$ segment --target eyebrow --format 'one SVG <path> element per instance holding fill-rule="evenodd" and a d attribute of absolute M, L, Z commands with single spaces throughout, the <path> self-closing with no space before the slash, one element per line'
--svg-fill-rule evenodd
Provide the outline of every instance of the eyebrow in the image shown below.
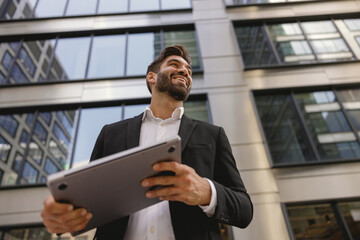
<path fill-rule="evenodd" d="M 171 63 L 172 62 L 181 63 L 183 62 L 177 59 L 171 59 L 169 60 L 168 60 L 167 64 Z M 191 72 L 192 70 L 191 65 L 186 62 L 186 66 Z"/>

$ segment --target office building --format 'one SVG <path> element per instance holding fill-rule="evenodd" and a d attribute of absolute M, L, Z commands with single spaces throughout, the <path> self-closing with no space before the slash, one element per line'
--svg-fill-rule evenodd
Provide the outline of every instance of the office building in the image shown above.
<path fill-rule="evenodd" d="M 45 185 L 46 175 L 87 163 L 97 135 L 103 125 L 138 115 L 149 103 L 150 95 L 145 84 L 145 73 L 148 63 L 166 46 L 182 43 L 189 51 L 193 61 L 193 89 L 184 109 L 187 115 L 224 127 L 230 141 L 239 170 L 254 203 L 254 219 L 248 228 L 242 229 L 220 225 L 224 239 L 275 240 L 298 239 L 360 239 L 360 102 L 360 0 L 354 0 L 97 0 L 0 0 L 0 239 L 55 239 L 42 227 L 40 214 L 43 202 L 49 193 Z M 93 232 L 75 239 L 90 239 Z"/>

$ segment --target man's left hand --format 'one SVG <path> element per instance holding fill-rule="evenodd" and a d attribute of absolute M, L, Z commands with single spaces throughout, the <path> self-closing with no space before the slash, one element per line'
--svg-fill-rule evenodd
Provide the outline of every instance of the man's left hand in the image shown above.
<path fill-rule="evenodd" d="M 182 164 L 173 161 L 171 162 L 162 162 L 154 164 L 153 169 L 158 172 L 167 171 L 171 171 L 175 173 L 175 176 L 163 176 L 155 177 L 144 179 L 141 183 L 143 187 L 165 186 L 159 189 L 149 191 L 145 194 L 149 198 L 155 198 L 157 197 L 162 200 L 177 201 L 183 202 L 189 205 L 209 205 L 211 198 L 211 190 L 209 182 L 205 179 L 201 177 L 196 173 L 194 169 L 186 165 Z"/>

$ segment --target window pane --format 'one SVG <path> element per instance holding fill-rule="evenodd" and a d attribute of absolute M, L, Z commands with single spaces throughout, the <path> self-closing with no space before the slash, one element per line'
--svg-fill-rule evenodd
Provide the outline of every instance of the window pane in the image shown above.
<path fill-rule="evenodd" d="M 357 31 L 360 30 L 360 19 L 348 19 L 344 20 L 344 21 L 346 25 L 349 29 L 349 30 L 353 31 Z"/>
<path fill-rule="evenodd" d="M 2 236 L 4 237 L 0 239 L 9 240 L 46 240 L 53 239 L 51 240 L 58 239 L 58 238 L 53 238 L 52 239 L 52 234 L 51 234 L 47 231 L 45 227 L 34 227 L 30 228 L 24 228 L 20 229 L 16 228 L 15 229 L 7 228 L 3 230 L 3 232 L 0 231 L 0 237 Z M 68 238 L 59 238 L 60 239 L 64 240 Z"/>
<path fill-rule="evenodd" d="M 18 63 L 16 63 L 13 68 L 12 73 L 11 71 L 11 76 L 14 82 L 15 81 L 17 83 L 26 83 L 30 82 L 30 81 L 23 71 L 19 66 Z"/>
<path fill-rule="evenodd" d="M 130 3 L 130 11 L 134 12 L 137 11 L 149 11 L 160 10 L 159 1 L 160 0 L 131 0 Z"/>
<path fill-rule="evenodd" d="M 36 70 L 36 67 L 33 61 L 29 55 L 27 51 L 24 47 L 22 47 L 19 54 L 19 59 L 25 69 L 25 70 L 31 77 L 35 77 L 34 76 Z"/>
<path fill-rule="evenodd" d="M 66 12 L 66 16 L 76 15 L 80 15 L 95 14 L 96 8 L 97 0 L 69 0 L 69 3 Z"/>
<path fill-rule="evenodd" d="M 306 239 L 320 239 L 337 240 L 343 239 L 341 231 L 338 224 L 331 207 L 330 204 L 313 204 L 315 205 L 293 206 L 286 206 L 290 222 L 295 238 L 299 240 Z"/>
<path fill-rule="evenodd" d="M 345 52 L 349 52 L 349 49 L 345 43 L 344 40 L 340 39 L 330 39 L 328 40 L 312 40 L 311 43 L 316 53 L 328 53 Z"/>
<path fill-rule="evenodd" d="M 55 56 L 55 61 L 52 65 L 52 69 L 53 68 L 61 69 L 64 73 L 64 77 L 58 75 L 56 79 L 82 79 L 85 77 L 85 73 L 90 43 L 90 37 L 82 37 L 80 38 L 69 38 L 59 39 L 56 47 Z"/>
<path fill-rule="evenodd" d="M 7 82 L 6 78 L 2 72 L 0 70 L 0 85 L 4 85 L 8 83 Z"/>
<path fill-rule="evenodd" d="M 73 167 L 85 164 L 89 161 L 93 147 L 94 147 L 96 140 L 102 128 L 105 124 L 109 124 L 121 120 L 122 111 L 122 107 L 116 107 L 93 108 L 89 109 L 83 109 L 81 112 L 81 116 L 79 126 L 78 134 L 76 143 L 75 152 L 73 163 Z"/>
<path fill-rule="evenodd" d="M 124 76 L 125 56 L 125 49 L 126 39 L 125 35 L 112 36 L 100 36 L 94 37 L 91 54 L 90 61 L 89 69 L 88 78 L 113 77 Z"/>
<path fill-rule="evenodd" d="M 149 105 L 147 104 L 140 104 L 138 105 L 126 105 L 124 111 L 124 119 L 133 118 L 135 116 L 136 116 L 145 111 L 145 108 Z"/>
<path fill-rule="evenodd" d="M 344 203 L 339 203 L 339 207 L 347 224 L 348 228 L 349 229 L 354 240 L 359 240 L 360 238 L 360 202 L 348 202 Z"/>
<path fill-rule="evenodd" d="M 298 163 L 307 161 L 311 161 L 315 159 L 313 155 L 305 134 L 302 129 L 298 118 L 292 106 L 290 96 L 284 95 L 276 95 L 274 96 L 256 96 L 255 99 L 257 108 L 271 153 L 272 159 L 276 164 L 287 163 Z"/>
<path fill-rule="evenodd" d="M 47 136 L 48 134 L 46 130 L 42 124 L 38 121 L 35 124 L 35 126 L 34 133 L 44 146 L 45 145 L 46 145 Z"/>
<path fill-rule="evenodd" d="M 207 122 L 209 122 L 209 116 L 206 101 L 188 101 L 184 103 L 184 113 L 188 116 L 192 118 Z"/>
<path fill-rule="evenodd" d="M 14 57 L 8 52 L 10 51 L 6 51 L 2 58 L 2 59 L 1 63 L 4 68 L 8 71 L 9 71 L 13 63 L 14 59 Z"/>
<path fill-rule="evenodd" d="M 337 32 L 337 31 L 334 25 L 331 21 L 318 21 L 316 22 L 307 22 L 301 23 L 302 26 L 306 34 L 323 33 L 332 33 Z"/>
<path fill-rule="evenodd" d="M 39 172 L 37 169 L 28 162 L 25 162 L 25 163 L 22 176 L 22 183 L 36 183 L 37 181 L 38 176 Z"/>
<path fill-rule="evenodd" d="M 48 17 L 58 17 L 63 16 L 66 4 L 66 0 L 39 0 L 39 1 L 35 10 L 35 17 L 41 17 L 39 18 Z"/>
<path fill-rule="evenodd" d="M 43 151 L 40 146 L 36 142 L 33 138 L 31 142 L 30 141 L 28 156 L 32 158 L 38 165 L 41 165 L 43 156 Z"/>
<path fill-rule="evenodd" d="M 57 172 L 61 170 L 54 164 L 50 158 L 46 158 L 45 166 L 45 170 L 48 174 L 52 174 Z"/>
<path fill-rule="evenodd" d="M 8 141 L 6 141 L 4 137 L 0 135 L 0 160 L 4 162 L 6 162 L 8 161 L 8 157 L 10 153 L 12 147 Z"/>
<path fill-rule="evenodd" d="M 162 10 L 175 9 L 191 8 L 191 5 L 190 0 L 161 0 L 161 6 Z"/>
<path fill-rule="evenodd" d="M 152 62 L 155 57 L 155 37 L 159 35 L 155 33 L 140 33 L 138 34 L 130 34 L 128 38 L 128 45 L 127 62 L 126 75 L 130 76 L 133 75 L 146 75 L 147 66 Z"/>
<path fill-rule="evenodd" d="M 128 1 L 110 0 L 100 0 L 99 5 L 98 13 L 100 14 L 107 13 L 116 13 L 127 12 L 128 10 Z"/>
<path fill-rule="evenodd" d="M 69 166 L 67 165 L 70 164 L 66 161 L 70 158 L 69 157 L 67 153 L 67 152 L 60 148 L 57 142 L 53 139 L 51 139 L 49 145 L 48 149 L 51 154 L 52 158 L 53 157 L 60 167 L 61 170 L 68 169 Z"/>
<path fill-rule="evenodd" d="M 188 51 L 192 60 L 192 69 L 200 69 L 200 63 L 196 41 L 195 34 L 193 30 L 187 30 L 183 31 L 172 31 L 164 32 L 165 47 L 177 44 L 183 45 Z"/>
<path fill-rule="evenodd" d="M 19 125 L 17 120 L 11 115 L 0 115 L 0 128 L 1 128 L 7 132 L 7 133 L 13 137 L 15 137 L 16 131 L 17 133 L 18 125 Z"/>

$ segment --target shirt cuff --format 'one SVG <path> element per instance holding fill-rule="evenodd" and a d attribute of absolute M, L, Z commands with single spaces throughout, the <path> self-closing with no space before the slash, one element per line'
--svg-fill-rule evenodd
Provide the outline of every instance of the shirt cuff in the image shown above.
<path fill-rule="evenodd" d="M 208 217 L 210 217 L 214 214 L 217 203 L 217 194 L 215 186 L 212 181 L 206 178 L 205 178 L 209 183 L 210 184 L 211 192 L 211 198 L 210 203 L 209 205 L 201 206 L 199 205 L 200 208 L 206 213 Z"/>

